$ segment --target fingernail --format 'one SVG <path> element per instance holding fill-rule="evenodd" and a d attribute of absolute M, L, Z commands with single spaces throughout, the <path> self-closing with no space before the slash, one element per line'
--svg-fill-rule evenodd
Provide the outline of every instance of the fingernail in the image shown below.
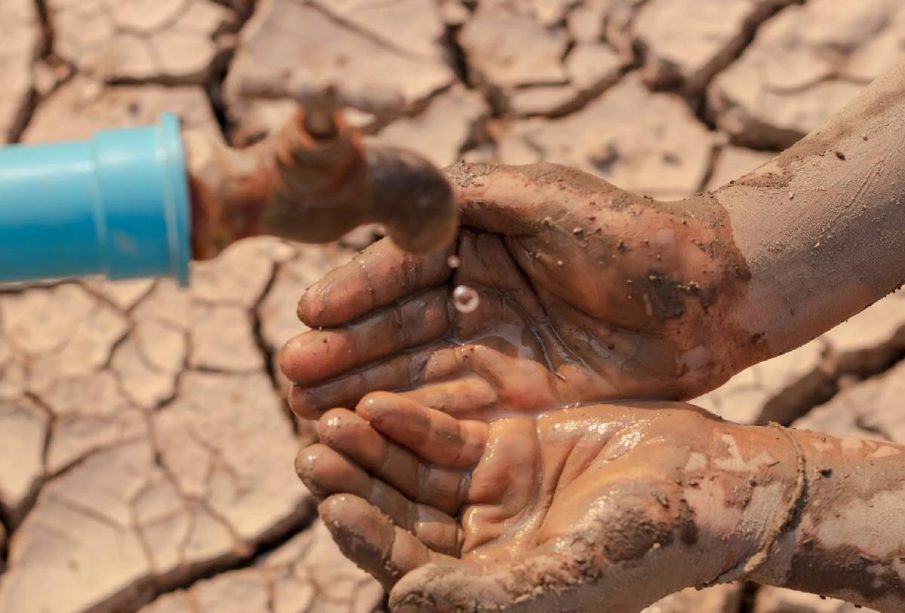
<path fill-rule="evenodd" d="M 389 409 L 389 405 L 392 401 L 387 396 L 388 392 L 373 392 L 366 395 L 358 404 L 357 410 L 370 418 L 373 418 Z"/>

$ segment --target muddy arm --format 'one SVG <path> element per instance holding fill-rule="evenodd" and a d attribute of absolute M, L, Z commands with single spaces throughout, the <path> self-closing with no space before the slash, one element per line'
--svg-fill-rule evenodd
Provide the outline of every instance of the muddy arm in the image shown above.
<path fill-rule="evenodd" d="M 307 419 L 343 402 L 352 403 L 369 391 L 386 387 L 386 379 L 349 376 L 339 396 L 332 380 L 367 362 L 391 368 L 395 390 L 414 386 L 397 344 L 349 359 L 343 351 L 325 355 L 320 345 L 341 339 L 350 321 L 368 316 L 392 326 L 398 308 L 427 288 L 448 291 L 460 282 L 512 297 L 511 286 L 523 276 L 530 281 L 521 293 L 545 305 L 543 312 L 518 309 L 519 318 L 488 311 L 459 315 L 423 343 L 405 349 L 431 351 L 429 343 L 445 333 L 479 345 L 478 338 L 461 337 L 462 331 L 486 331 L 498 325 L 555 331 L 537 355 L 568 355 L 583 368 L 583 388 L 574 373 L 552 373 L 560 366 L 547 362 L 557 401 L 567 402 L 636 397 L 691 399 L 717 387 L 744 368 L 798 347 L 879 299 L 905 281 L 905 70 L 903 66 L 873 83 L 859 99 L 817 131 L 767 165 L 715 193 L 674 202 L 657 202 L 619 189 L 598 178 L 562 166 L 541 164 L 520 167 L 458 164 L 449 173 L 466 224 L 485 244 L 502 239 L 506 251 L 492 261 L 512 264 L 484 269 L 486 259 L 464 257 L 453 279 L 443 269 L 444 258 L 408 260 L 379 245 L 365 252 L 367 275 L 358 261 L 332 273 L 302 298 L 298 313 L 308 327 L 326 330 L 292 340 L 283 353 L 283 370 L 295 384 L 292 407 Z M 400 266 L 433 272 L 395 291 L 388 290 Z M 457 249 L 468 244 L 463 232 Z M 405 325 L 419 325 L 417 316 Z"/>
<path fill-rule="evenodd" d="M 773 355 L 794 348 L 851 316 L 901 285 L 905 277 L 905 78 L 905 64 L 876 80 L 854 101 L 817 130 L 766 165 L 716 192 L 715 197 L 728 211 L 736 245 L 748 263 L 751 275 L 749 299 L 741 316 L 751 329 L 764 332 Z"/>
<path fill-rule="evenodd" d="M 312 493 L 323 498 L 320 514 L 345 554 L 389 588 L 391 606 L 397 611 L 637 611 L 669 593 L 685 588 L 744 579 L 838 597 L 885 611 L 905 611 L 905 446 L 837 437 L 778 427 L 732 425 L 689 405 L 677 403 L 616 403 L 563 409 L 535 417 L 511 416 L 491 422 L 459 419 L 421 405 L 411 397 L 378 392 L 367 397 L 352 411 L 333 409 L 318 424 L 319 442 L 300 451 L 295 468 Z"/>
<path fill-rule="evenodd" d="M 755 581 L 843 599 L 883 611 L 905 611 L 905 491 L 905 447 L 883 442 L 857 440 L 801 431 L 788 430 L 800 451 L 797 498 L 791 506 L 786 529 L 772 547 L 764 564 L 747 576 Z"/>

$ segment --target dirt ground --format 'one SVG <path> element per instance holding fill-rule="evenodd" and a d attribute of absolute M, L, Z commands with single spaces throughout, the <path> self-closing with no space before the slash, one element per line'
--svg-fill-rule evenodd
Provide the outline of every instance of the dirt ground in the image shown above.
<path fill-rule="evenodd" d="M 12 143 L 85 137 L 97 129 L 154 122 L 161 111 L 177 111 L 187 125 L 239 144 L 252 142 L 285 120 L 288 82 L 339 79 L 357 86 L 391 88 L 405 103 L 386 120 L 350 112 L 350 119 L 382 141 L 411 147 L 443 166 L 460 158 L 520 163 L 544 159 L 569 163 L 599 174 L 622 187 L 667 199 L 722 185 L 807 133 L 890 64 L 905 58 L 905 4 L 894 0 L 257 0 L 0 0 L 0 138 Z M 367 228 L 329 247 L 302 247 L 264 238 L 240 243 L 214 262 L 194 266 L 191 290 L 180 290 L 170 281 L 88 282 L 9 288 L 0 292 L 0 613 L 227 613 L 366 612 L 383 606 L 379 586 L 341 557 L 315 516 L 313 500 L 293 475 L 292 460 L 299 442 L 311 441 L 311 426 L 292 420 L 282 399 L 285 385 L 272 365 L 280 344 L 302 329 L 294 317 L 295 303 L 305 286 L 375 237 Z M 799 350 L 747 370 L 698 403 L 738 422 L 772 421 L 905 443 L 905 295 L 895 294 Z M 649 608 L 647 613 L 848 612 L 853 606 L 785 590 L 733 585 L 678 594 Z"/>

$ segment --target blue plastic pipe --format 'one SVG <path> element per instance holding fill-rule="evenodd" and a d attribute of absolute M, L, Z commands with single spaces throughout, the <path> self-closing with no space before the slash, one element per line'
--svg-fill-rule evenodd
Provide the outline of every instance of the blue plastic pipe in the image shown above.
<path fill-rule="evenodd" d="M 0 148 L 0 283 L 103 275 L 113 279 L 148 277 L 173 277 L 187 284 L 190 254 L 189 196 L 184 153 L 178 119 L 167 113 L 156 127 L 102 131 L 88 141 Z"/>

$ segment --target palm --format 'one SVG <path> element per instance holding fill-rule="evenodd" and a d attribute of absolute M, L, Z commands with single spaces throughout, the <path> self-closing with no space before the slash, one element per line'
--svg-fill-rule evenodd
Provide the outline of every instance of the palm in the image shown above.
<path fill-rule="evenodd" d="M 295 384 L 291 405 L 301 416 L 315 417 L 331 406 L 349 406 L 372 389 L 416 390 L 417 400 L 455 413 L 462 409 L 487 418 L 486 411 L 540 411 L 576 402 L 627 397 L 687 398 L 717 386 L 757 356 L 757 336 L 736 327 L 734 313 L 744 295 L 745 272 L 719 215 L 705 198 L 668 205 L 637 198 L 589 175 L 557 166 L 541 165 L 489 171 L 468 167 L 453 174 L 465 216 L 455 249 L 460 265 L 453 271 L 447 265 L 447 253 L 420 258 L 403 254 L 386 242 L 380 242 L 309 290 L 298 307 L 301 318 L 316 330 L 291 341 L 283 353 L 282 368 Z M 472 313 L 454 309 L 453 290 L 460 284 L 477 290 L 480 303 Z"/>
<path fill-rule="evenodd" d="M 669 592 L 710 581 L 740 567 L 763 546 L 763 535 L 786 519 L 767 499 L 742 499 L 754 480 L 774 484 L 782 496 L 795 480 L 776 473 L 795 470 L 784 438 L 756 429 L 761 442 L 746 450 L 738 426 L 725 424 L 690 406 L 674 404 L 596 405 L 557 410 L 537 417 L 513 416 L 492 422 L 461 420 L 419 404 L 401 395 L 378 393 L 365 398 L 354 413 L 339 408 L 329 412 L 319 422 L 320 443 L 301 451 L 296 467 L 309 489 L 325 499 L 319 512 L 345 554 L 392 589 L 391 605 L 408 605 L 413 610 L 503 610 L 519 602 L 533 603 L 527 610 L 599 610 L 617 612 L 637 610 Z"/>
<path fill-rule="evenodd" d="M 601 502 L 618 490 L 633 489 L 640 483 L 652 493 L 668 498 L 676 475 L 663 469 L 668 463 L 653 465 L 648 461 L 638 461 L 645 448 L 656 446 L 660 455 L 682 455 L 682 451 L 671 450 L 663 435 L 674 436 L 657 425 L 665 420 L 674 427 L 682 420 L 706 422 L 705 418 L 691 411 L 652 411 L 613 406 L 597 405 L 556 411 L 537 418 L 515 417 L 495 421 L 488 426 L 485 452 L 471 474 L 466 497 L 458 513 L 463 536 L 461 559 L 483 567 L 499 562 L 509 562 L 529 556 L 564 539 L 575 539 L 576 527 L 601 519 Z"/>

